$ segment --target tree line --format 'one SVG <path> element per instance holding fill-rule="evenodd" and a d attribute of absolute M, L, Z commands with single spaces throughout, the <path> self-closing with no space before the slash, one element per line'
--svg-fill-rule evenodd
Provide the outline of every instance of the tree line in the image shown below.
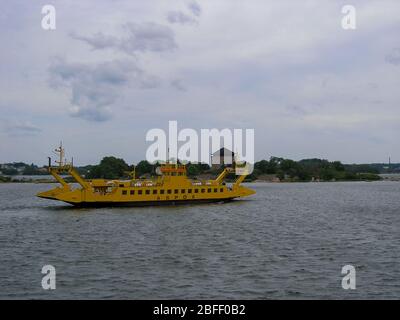
<path fill-rule="evenodd" d="M 255 163 L 252 175 L 255 180 L 256 178 L 263 174 L 270 175 L 275 175 L 282 181 L 309 181 L 316 180 L 327 181 L 372 180 L 380 180 L 379 174 L 379 170 L 369 165 L 347 165 L 343 164 L 339 161 L 331 161 L 320 159 L 306 159 L 298 161 L 275 157 L 271 157 L 269 161 L 263 160 Z"/>
<path fill-rule="evenodd" d="M 281 181 L 311 181 L 316 180 L 324 181 L 375 180 L 380 180 L 379 173 L 400 173 L 400 164 L 343 164 L 339 161 L 331 161 L 320 159 L 306 159 L 298 161 L 276 157 L 272 157 L 268 160 L 262 160 L 255 163 L 253 173 L 247 177 L 247 180 L 255 180 L 259 179 L 264 180 L 269 177 L 275 177 Z M 123 159 L 112 156 L 102 158 L 99 164 L 83 166 L 75 168 L 83 175 L 89 179 L 101 178 L 108 179 L 129 178 L 134 170 L 136 177 L 146 177 L 154 175 L 159 163 L 152 164 L 145 160 L 140 161 L 137 165 L 129 165 Z M 27 164 L 20 162 L 0 165 L 0 175 L 9 176 L 18 174 L 27 175 L 43 175 L 48 174 L 44 167 L 39 167 L 33 164 Z M 224 168 L 214 169 L 207 164 L 188 163 L 186 166 L 188 177 L 195 177 L 204 174 L 209 174 L 216 175 Z M 229 178 L 233 179 L 234 175 L 230 175 Z"/>
<path fill-rule="evenodd" d="M 371 165 L 349 165 L 343 164 L 339 161 L 331 161 L 320 159 L 307 159 L 296 161 L 289 159 L 272 157 L 268 160 L 262 160 L 255 163 L 253 173 L 249 175 L 248 180 L 256 180 L 266 175 L 271 175 L 276 177 L 281 181 L 311 181 L 315 180 L 326 181 L 372 180 L 379 180 L 379 169 Z M 100 178 L 107 179 L 128 178 L 134 170 L 136 177 L 148 176 L 155 175 L 156 168 L 161 164 L 158 163 L 152 164 L 145 160 L 140 161 L 136 166 L 129 165 L 122 159 L 111 156 L 102 159 L 98 165 L 81 167 L 77 169 L 88 179 Z M 207 164 L 189 163 L 186 165 L 188 177 L 195 177 L 202 174 L 217 174 L 224 168 L 213 169 Z"/>

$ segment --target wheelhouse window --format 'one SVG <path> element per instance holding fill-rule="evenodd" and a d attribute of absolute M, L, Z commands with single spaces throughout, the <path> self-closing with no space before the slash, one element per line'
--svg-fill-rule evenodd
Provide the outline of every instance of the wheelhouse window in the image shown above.
<path fill-rule="evenodd" d="M 168 189 L 170 190 L 167 190 L 167 193 L 170 194 L 172 193 L 172 190 Z"/>
<path fill-rule="evenodd" d="M 209 188 L 208 188 L 207 192 L 210 193 L 211 193 L 211 190 L 213 189 Z"/>
<path fill-rule="evenodd" d="M 185 194 L 186 192 L 185 188 L 184 190 L 183 188 L 181 191 L 182 194 Z"/>
<path fill-rule="evenodd" d="M 178 194 L 179 192 L 178 188 L 177 190 L 176 188 L 174 191 L 175 194 Z"/>
<path fill-rule="evenodd" d="M 220 188 L 220 192 L 223 192 L 225 190 L 222 188 Z"/>
<path fill-rule="evenodd" d="M 191 194 L 192 193 L 192 189 L 188 189 L 188 193 Z"/>
<path fill-rule="evenodd" d="M 199 189 L 195 189 L 195 191 L 194 189 L 195 193 L 199 193 Z"/>
<path fill-rule="evenodd" d="M 201 189 L 201 193 L 205 193 L 205 189 Z"/>
<path fill-rule="evenodd" d="M 157 194 L 158 192 L 157 191 L 159 190 L 154 189 L 153 192 L 153 194 Z"/>
<path fill-rule="evenodd" d="M 163 188 L 161 191 L 160 189 L 160 194 L 164 194 L 165 190 Z"/>
<path fill-rule="evenodd" d="M 142 190 L 138 190 L 138 194 L 141 195 L 142 194 Z"/>
<path fill-rule="evenodd" d="M 135 190 L 130 190 L 130 195 L 134 195 L 135 194 Z"/>
<path fill-rule="evenodd" d="M 214 188 L 214 191 L 215 193 L 219 191 L 218 190 L 217 188 Z"/>
<path fill-rule="evenodd" d="M 150 190 L 145 190 L 145 194 L 148 195 L 150 194 Z"/>
<path fill-rule="evenodd" d="M 122 190 L 122 195 L 127 195 L 127 190 Z"/>

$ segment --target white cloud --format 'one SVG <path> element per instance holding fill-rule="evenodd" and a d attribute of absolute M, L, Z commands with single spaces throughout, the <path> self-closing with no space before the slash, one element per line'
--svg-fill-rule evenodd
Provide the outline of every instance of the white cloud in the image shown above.
<path fill-rule="evenodd" d="M 54 89 L 65 88 L 71 92 L 71 116 L 78 117 L 91 121 L 105 121 L 111 119 L 113 114 L 111 107 L 118 100 L 122 88 L 129 85 L 141 88 L 155 88 L 158 84 L 157 79 L 146 75 L 134 62 L 126 60 L 122 61 L 117 60 L 96 64 L 69 63 L 59 58 L 55 58 L 49 69 L 50 78 L 49 83 Z"/>
<path fill-rule="evenodd" d="M 188 8 L 191 12 L 194 15 L 198 17 L 201 15 L 202 10 L 199 4 L 195 1 L 190 1 L 188 4 Z"/>
<path fill-rule="evenodd" d="M 177 46 L 175 42 L 173 31 L 167 26 L 155 23 L 127 23 L 123 26 L 126 34 L 125 36 L 119 37 L 109 35 L 105 35 L 101 32 L 97 32 L 92 36 L 87 36 L 77 35 L 74 31 L 70 34 L 73 39 L 79 40 L 85 42 L 90 45 L 92 49 L 96 50 L 105 49 L 112 49 L 122 51 L 128 54 L 133 55 L 139 52 L 160 52 L 174 50 Z"/>
<path fill-rule="evenodd" d="M 167 16 L 168 23 L 169 22 L 173 24 L 175 23 L 184 24 L 193 24 L 197 22 L 197 20 L 190 16 L 180 11 L 170 11 Z"/>
<path fill-rule="evenodd" d="M 3 132 L 7 133 L 8 135 L 15 136 L 30 136 L 35 135 L 42 131 L 39 127 L 26 120 L 24 121 L 18 120 L 12 119 L 14 120 L 3 120 L 3 128 L 4 126 Z"/>
<path fill-rule="evenodd" d="M 389 63 L 398 66 L 396 65 L 400 65 L 400 48 L 394 48 L 386 57 L 386 61 Z"/>

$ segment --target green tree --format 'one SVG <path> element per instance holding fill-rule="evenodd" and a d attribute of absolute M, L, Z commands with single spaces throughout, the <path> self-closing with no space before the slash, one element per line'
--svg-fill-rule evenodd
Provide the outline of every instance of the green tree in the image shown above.
<path fill-rule="evenodd" d="M 334 161 L 332 164 L 333 168 L 337 171 L 345 171 L 345 168 L 343 164 L 339 161 Z"/>
<path fill-rule="evenodd" d="M 92 167 L 88 174 L 88 178 L 92 178 L 115 179 L 120 178 L 126 176 L 126 171 L 129 171 L 129 167 L 126 162 L 122 159 L 117 158 L 112 156 L 107 156 L 109 157 L 104 157 L 101 161 L 99 165 Z"/>
<path fill-rule="evenodd" d="M 146 174 L 151 174 L 153 171 L 153 165 L 148 162 L 149 161 L 143 160 L 136 165 L 136 173 L 137 177 L 141 177 L 139 176 Z"/>
<path fill-rule="evenodd" d="M 187 175 L 193 177 L 199 175 L 201 172 L 201 166 L 197 164 L 188 164 L 186 167 L 187 171 Z"/>
<path fill-rule="evenodd" d="M 2 174 L 7 175 L 16 175 L 18 174 L 18 170 L 14 168 L 5 168 L 1 169 Z"/>
<path fill-rule="evenodd" d="M 201 172 L 207 171 L 210 170 L 211 167 L 206 163 L 201 163 L 199 164 Z"/>
<path fill-rule="evenodd" d="M 38 167 L 33 164 L 30 165 L 25 167 L 23 171 L 23 175 L 37 175 L 41 173 L 41 172 L 38 171 Z"/>

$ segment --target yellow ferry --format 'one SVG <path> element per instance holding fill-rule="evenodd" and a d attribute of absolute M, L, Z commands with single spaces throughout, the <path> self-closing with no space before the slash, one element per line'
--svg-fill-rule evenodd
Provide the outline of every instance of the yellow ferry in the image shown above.
<path fill-rule="evenodd" d="M 214 180 L 192 180 L 186 177 L 186 166 L 170 163 L 162 164 L 158 169 L 159 176 L 151 179 L 136 179 L 134 175 L 131 180 L 112 180 L 98 179 L 86 180 L 74 168 L 72 163 L 67 163 L 64 159 L 64 150 L 61 145 L 55 151 L 60 155 L 56 166 L 52 166 L 50 157 L 48 171 L 62 186 L 37 194 L 38 197 L 62 201 L 76 206 L 89 207 L 112 206 L 142 206 L 151 205 L 182 204 L 202 202 L 223 202 L 252 195 L 256 192 L 241 185 L 246 176 L 246 172 L 238 177 L 229 187 L 224 180 L 229 173 L 235 172 L 234 168 L 228 167 Z M 61 175 L 69 174 L 79 184 L 78 188 L 66 182 Z"/>

